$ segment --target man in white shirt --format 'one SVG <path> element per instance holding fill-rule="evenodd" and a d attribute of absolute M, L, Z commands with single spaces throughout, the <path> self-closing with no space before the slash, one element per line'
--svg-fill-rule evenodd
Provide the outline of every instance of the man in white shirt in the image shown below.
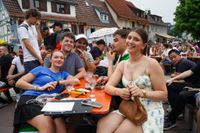
<path fill-rule="evenodd" d="M 23 50 L 20 48 L 19 47 L 18 56 L 14 57 L 14 59 L 12 61 L 12 65 L 11 65 L 9 70 L 8 73 L 7 77 L 8 81 L 8 84 L 12 86 L 16 85 L 15 84 L 15 81 L 19 79 L 23 74 L 24 76 L 25 70 L 24 70 L 23 55 Z M 15 69 L 17 70 L 17 73 L 14 73 Z"/>
<path fill-rule="evenodd" d="M 24 62 L 25 72 L 28 72 L 34 68 L 40 65 L 43 65 L 43 61 L 41 57 L 40 50 L 39 48 L 42 42 L 42 37 L 40 31 L 40 21 L 41 16 L 40 12 L 36 9 L 34 8 L 30 8 L 32 9 L 28 9 L 25 13 L 25 21 L 19 26 L 18 31 L 18 36 L 22 45 L 23 50 L 24 54 Z"/>

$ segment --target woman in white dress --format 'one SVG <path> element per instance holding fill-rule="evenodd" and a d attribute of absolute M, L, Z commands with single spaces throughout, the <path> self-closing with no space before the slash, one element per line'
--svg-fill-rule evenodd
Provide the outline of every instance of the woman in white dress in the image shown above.
<path fill-rule="evenodd" d="M 167 96 L 167 92 L 166 85 L 164 79 L 164 74 L 161 67 L 157 61 L 144 55 L 143 52 L 147 46 L 148 37 L 147 33 L 142 29 L 137 29 L 130 32 L 126 40 L 126 48 L 130 55 L 130 59 L 126 61 L 122 61 L 117 67 L 115 71 L 112 75 L 105 87 L 105 91 L 109 94 L 115 96 L 119 96 L 125 100 L 130 100 L 131 96 L 136 96 L 140 97 L 140 100 L 147 112 L 148 117 L 147 121 L 140 126 L 138 126 L 133 123 L 117 110 L 110 113 L 101 119 L 99 120 L 97 128 L 97 133 L 134 133 L 163 133 L 164 115 L 164 111 L 162 105 L 162 100 L 166 100 Z M 121 80 L 125 88 L 118 88 L 116 87 Z M 131 83 L 135 85 L 131 87 L 127 85 Z"/>

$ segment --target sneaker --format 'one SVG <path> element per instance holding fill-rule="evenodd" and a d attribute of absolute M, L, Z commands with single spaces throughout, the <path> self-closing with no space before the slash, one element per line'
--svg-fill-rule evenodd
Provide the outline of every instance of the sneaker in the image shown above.
<path fill-rule="evenodd" d="M 172 128 L 176 127 L 176 123 L 175 122 L 171 122 L 169 119 L 165 121 L 164 124 L 164 128 L 165 132 L 167 130 L 173 129 Z"/>
<path fill-rule="evenodd" d="M 178 120 L 183 120 L 184 118 L 183 114 L 180 114 L 177 119 Z"/>

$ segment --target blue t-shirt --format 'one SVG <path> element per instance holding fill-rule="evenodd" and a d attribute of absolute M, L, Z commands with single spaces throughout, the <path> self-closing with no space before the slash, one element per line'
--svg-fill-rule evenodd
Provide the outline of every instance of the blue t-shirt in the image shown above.
<path fill-rule="evenodd" d="M 59 80 L 63 80 L 68 79 L 66 78 L 70 75 L 67 72 L 61 71 L 57 73 L 52 72 L 50 69 L 42 66 L 38 66 L 40 67 L 37 67 L 30 71 L 34 76 L 35 74 L 35 79 L 33 80 L 31 84 L 38 86 L 40 86 L 40 87 L 45 85 L 46 84 L 50 82 L 58 81 Z M 25 90 L 25 93 L 24 91 L 23 95 L 27 95 L 38 96 L 42 94 L 46 94 L 59 93 L 63 91 L 63 90 L 62 86 L 57 86 L 54 90 L 50 91 L 46 90 L 37 91 L 39 90 L 34 90 L 34 87 L 33 90 Z"/>

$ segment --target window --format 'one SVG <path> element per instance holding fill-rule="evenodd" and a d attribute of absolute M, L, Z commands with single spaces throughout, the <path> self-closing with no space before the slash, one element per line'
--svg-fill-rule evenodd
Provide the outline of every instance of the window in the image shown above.
<path fill-rule="evenodd" d="M 71 26 L 72 34 L 73 32 L 76 36 L 77 34 L 77 26 L 74 24 L 72 24 Z"/>
<path fill-rule="evenodd" d="M 108 15 L 103 13 L 100 13 L 100 18 L 103 23 L 108 23 L 109 22 L 108 17 Z"/>
<path fill-rule="evenodd" d="M 91 28 L 91 33 L 95 32 L 95 28 Z"/>
<path fill-rule="evenodd" d="M 22 0 L 22 6 L 24 9 L 28 9 L 34 7 L 40 10 L 41 11 L 47 11 L 47 0 Z"/>
<path fill-rule="evenodd" d="M 52 8 L 52 12 L 60 13 L 65 14 L 70 14 L 70 5 L 66 3 L 66 4 L 54 2 L 51 2 Z"/>
<path fill-rule="evenodd" d="M 38 0 L 29 0 L 30 6 L 30 8 L 34 7 L 38 9 L 40 8 L 40 1 Z"/>
<path fill-rule="evenodd" d="M 84 26 L 83 25 L 79 25 L 79 34 L 84 34 Z"/>
<path fill-rule="evenodd" d="M 135 26 L 135 22 L 132 22 L 132 28 L 136 27 Z"/>
<path fill-rule="evenodd" d="M 64 5 L 60 4 L 56 4 L 56 12 L 61 13 L 65 13 Z"/>

